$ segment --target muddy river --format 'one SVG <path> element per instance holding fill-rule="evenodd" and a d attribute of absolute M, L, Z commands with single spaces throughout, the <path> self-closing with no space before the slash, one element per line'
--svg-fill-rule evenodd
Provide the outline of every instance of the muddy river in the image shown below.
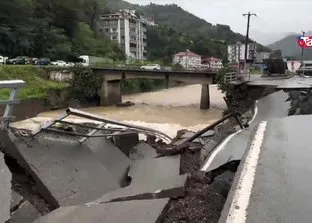
<path fill-rule="evenodd" d="M 152 92 L 127 95 L 122 97 L 123 101 L 130 101 L 135 103 L 135 106 L 127 107 L 118 107 L 114 106 L 106 107 L 93 107 L 82 109 L 82 110 L 100 115 L 107 119 L 111 119 L 152 128 L 162 131 L 173 137 L 175 136 L 177 131 L 181 129 L 187 129 L 195 131 L 200 129 L 208 125 L 221 117 L 222 113 L 226 106 L 224 102 L 222 93 L 218 90 L 216 85 L 210 86 L 211 109 L 207 110 L 200 110 L 199 107 L 201 91 L 201 85 L 190 85 L 186 86 L 173 88 Z M 57 111 L 46 112 L 38 114 L 38 116 L 32 119 L 14 123 L 12 126 L 22 128 L 32 129 L 48 119 L 56 117 L 65 110 L 55 110 Z M 68 119 L 79 122 L 85 120 L 70 116 Z"/>

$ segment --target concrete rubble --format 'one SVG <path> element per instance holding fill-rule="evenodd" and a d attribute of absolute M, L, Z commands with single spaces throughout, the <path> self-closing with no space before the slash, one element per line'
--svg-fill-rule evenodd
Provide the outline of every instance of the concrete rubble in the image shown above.
<path fill-rule="evenodd" d="M 97 223 L 103 222 L 108 223 L 121 223 L 125 222 L 142 223 L 157 223 L 161 222 L 164 217 L 169 199 L 153 199 L 155 200 L 134 201 L 120 202 L 100 204 L 95 205 L 91 207 L 83 206 L 84 205 L 78 206 L 66 207 L 60 208 L 52 212 L 46 216 L 40 218 L 33 223 L 47 223 L 64 222 L 86 223 L 84 222 Z"/>
<path fill-rule="evenodd" d="M 88 140 L 87 144 L 94 154 L 99 160 L 107 169 L 114 177 L 118 182 L 120 186 L 124 185 L 125 183 L 124 181 L 128 171 L 131 161 L 111 140 L 108 140 L 104 138 L 94 138 Z"/>
<path fill-rule="evenodd" d="M 106 168 L 93 153 L 91 149 L 85 144 L 78 143 L 75 139 L 43 133 L 34 138 L 26 137 L 15 137 L 12 133 L 1 132 L 0 137 L 5 148 L 8 153 L 17 159 L 19 164 L 30 174 L 35 181 L 37 185 L 39 193 L 55 208 L 66 205 L 75 205 L 94 200 L 107 192 L 120 188 L 118 181 Z"/>
<path fill-rule="evenodd" d="M 17 209 L 19 207 L 23 200 L 23 197 L 19 194 L 13 190 L 12 189 L 11 200 L 10 210 L 13 211 Z"/>
<path fill-rule="evenodd" d="M 141 142 L 136 145 L 130 150 L 129 158 L 132 160 L 147 159 L 152 159 L 156 157 L 157 156 L 157 152 L 153 147 L 148 144 L 144 142 Z"/>
<path fill-rule="evenodd" d="M 156 181 L 164 179 L 168 179 L 171 177 L 177 176 L 179 175 L 180 163 L 180 155 L 174 155 L 176 156 L 159 157 L 161 158 L 152 159 L 136 160 L 131 166 L 128 175 L 132 179 L 131 183 L 144 184 L 151 181 Z"/>
<path fill-rule="evenodd" d="M 157 181 L 154 180 L 149 182 L 147 181 L 143 184 L 138 184 L 134 183 L 124 188 L 104 194 L 103 196 L 96 200 L 86 204 L 89 205 L 101 203 L 120 201 L 137 200 L 151 199 L 162 198 L 174 198 L 184 196 L 185 192 L 185 186 L 188 176 L 186 175 L 181 175 L 179 176 L 175 176 L 168 179 L 165 178 Z"/>
<path fill-rule="evenodd" d="M 28 201 L 26 201 L 22 203 L 17 210 L 11 213 L 11 217 L 8 223 L 31 223 L 41 216 L 41 215 L 38 210 L 31 205 Z"/>

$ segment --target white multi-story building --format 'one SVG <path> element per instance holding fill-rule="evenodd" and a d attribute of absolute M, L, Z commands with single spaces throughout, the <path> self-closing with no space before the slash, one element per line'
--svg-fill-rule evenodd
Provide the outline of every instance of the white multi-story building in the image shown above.
<path fill-rule="evenodd" d="M 154 23 L 143 17 L 138 18 L 135 14 L 135 10 L 122 10 L 117 13 L 104 15 L 100 16 L 98 27 L 98 31 L 99 35 L 106 36 L 112 40 L 116 40 L 124 51 L 126 55 L 129 59 L 134 59 L 145 60 L 147 56 L 147 49 L 146 51 L 147 43 L 147 38 L 146 34 L 148 25 L 153 25 Z"/>
<path fill-rule="evenodd" d="M 202 61 L 202 64 L 210 66 L 209 67 L 209 69 L 218 70 L 222 68 L 223 68 L 223 66 L 222 59 L 217 58 L 213 57 L 206 57 L 208 58 L 204 58 Z"/>
<path fill-rule="evenodd" d="M 269 52 L 256 52 L 256 62 L 262 63 L 263 61 L 263 60 L 271 58 L 270 57 L 271 53 Z"/>
<path fill-rule="evenodd" d="M 235 44 L 228 45 L 228 59 L 230 63 L 237 63 L 240 61 L 245 59 L 245 44 L 241 43 L 242 42 L 238 42 Z M 254 43 L 249 43 L 247 47 L 247 59 L 253 60 L 255 59 L 256 49 L 256 44 Z"/>
<path fill-rule="evenodd" d="M 185 69 L 190 70 L 188 69 L 193 69 L 197 68 L 201 66 L 201 56 L 194 53 L 188 50 L 187 51 L 178 53 L 173 56 L 173 64 L 178 64 L 182 65 Z"/>

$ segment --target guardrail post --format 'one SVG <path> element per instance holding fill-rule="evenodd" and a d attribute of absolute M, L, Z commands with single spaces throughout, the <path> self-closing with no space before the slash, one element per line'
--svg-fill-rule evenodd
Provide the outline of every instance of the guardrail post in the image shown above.
<path fill-rule="evenodd" d="M 10 88 L 12 89 L 8 100 L 0 100 L 0 105 L 6 105 L 6 107 L 3 116 L 0 120 L 0 125 L 1 129 L 7 129 L 9 125 L 9 123 L 14 117 L 12 116 L 13 112 L 13 108 L 14 104 L 18 104 L 20 101 L 16 99 L 18 89 L 24 86 L 25 82 L 21 80 L 11 80 L 9 81 L 0 81 L 0 88 Z"/>

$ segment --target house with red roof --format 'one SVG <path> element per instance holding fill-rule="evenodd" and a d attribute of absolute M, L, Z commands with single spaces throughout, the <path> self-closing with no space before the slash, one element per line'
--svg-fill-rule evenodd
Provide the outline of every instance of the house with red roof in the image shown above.
<path fill-rule="evenodd" d="M 188 50 L 184 51 L 186 52 L 180 52 L 174 55 L 173 58 L 173 64 L 178 64 L 182 65 L 185 69 L 190 70 L 188 69 L 193 69 L 197 68 L 201 66 L 201 56 Z"/>
<path fill-rule="evenodd" d="M 217 58 L 213 57 L 207 57 L 202 59 L 202 64 L 207 65 L 209 65 L 209 69 L 217 70 L 223 68 L 223 66 L 222 59 Z"/>

